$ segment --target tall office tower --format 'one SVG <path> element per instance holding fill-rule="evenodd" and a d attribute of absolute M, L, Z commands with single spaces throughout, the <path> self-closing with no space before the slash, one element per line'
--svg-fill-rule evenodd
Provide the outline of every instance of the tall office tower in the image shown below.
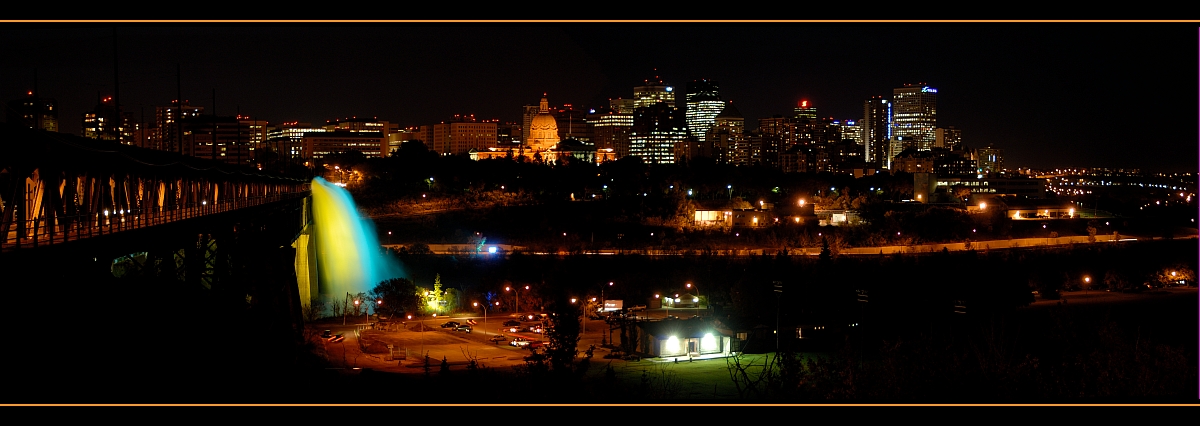
<path fill-rule="evenodd" d="M 919 150 L 929 150 L 936 144 L 937 89 L 929 87 L 923 83 L 915 85 L 907 84 L 902 87 L 893 90 L 893 116 L 894 136 L 900 136 L 911 139 L 916 145 Z"/>
<path fill-rule="evenodd" d="M 425 136 L 426 146 L 432 151 L 445 155 L 464 154 L 469 152 L 473 149 L 480 150 L 496 147 L 498 138 L 497 134 L 498 122 L 477 122 L 473 114 L 455 114 L 451 120 L 429 126 L 421 126 L 421 131 Z"/>
<path fill-rule="evenodd" d="M 184 147 L 181 137 L 181 123 L 184 118 L 199 116 L 203 111 L 204 107 L 195 107 L 188 105 L 188 101 L 173 100 L 171 106 L 161 107 L 156 107 L 155 131 L 151 135 L 151 148 L 160 150 L 183 153 Z"/>
<path fill-rule="evenodd" d="M 252 165 L 255 134 L 256 128 L 246 124 L 237 116 L 222 116 L 203 115 L 199 116 L 184 118 L 182 123 L 184 147 L 184 154 L 201 158 L 220 161 L 230 164 Z"/>
<path fill-rule="evenodd" d="M 737 108 L 730 101 L 714 119 L 714 124 L 706 137 L 705 143 L 700 146 L 705 147 L 710 147 L 711 155 L 719 164 L 739 164 L 739 159 L 744 159 L 748 164 L 751 150 L 748 145 L 745 128 L 745 119 Z"/>
<path fill-rule="evenodd" d="M 949 126 L 948 128 L 936 128 L 936 138 L 935 147 L 957 150 L 961 149 L 962 138 L 961 133 L 961 129 L 957 129 L 953 126 Z"/>
<path fill-rule="evenodd" d="M 696 138 L 698 142 L 704 143 L 707 131 L 715 124 L 715 118 L 725 107 L 725 103 L 719 99 L 719 85 L 716 81 L 704 80 L 696 80 L 689 83 L 685 94 L 686 106 L 685 117 L 688 133 Z"/>
<path fill-rule="evenodd" d="M 759 118 L 759 131 L 771 141 L 779 145 L 779 152 L 785 151 L 796 143 L 795 131 L 796 129 L 796 123 L 794 118 L 781 115 L 775 115 L 770 118 Z"/>
<path fill-rule="evenodd" d="M 519 146 L 523 140 L 521 135 L 522 131 L 521 124 L 514 122 L 502 122 L 498 119 L 484 120 L 484 122 L 495 122 L 497 126 L 497 148 L 507 148 Z"/>
<path fill-rule="evenodd" d="M 555 108 L 551 111 L 555 118 L 558 130 L 560 140 L 573 139 L 584 142 L 592 143 L 592 134 L 591 130 L 587 124 L 587 110 L 579 109 L 575 109 L 572 104 L 565 104 L 561 107 Z"/>
<path fill-rule="evenodd" d="M 633 122 L 633 112 L 622 113 L 616 108 L 599 108 L 589 110 L 587 117 L 587 123 L 591 127 L 593 135 L 593 142 L 597 150 L 611 148 L 616 153 L 617 159 L 629 155 L 629 136 Z"/>
<path fill-rule="evenodd" d="M 249 138 L 248 145 L 253 154 L 257 154 L 257 150 L 265 148 L 268 134 L 268 129 L 269 123 L 264 120 L 255 120 L 248 116 L 242 115 L 236 115 L 241 127 L 247 129 L 245 135 Z M 252 154 L 252 158 L 256 157 Z"/>
<path fill-rule="evenodd" d="M 863 145 L 866 162 L 875 164 L 881 167 L 886 167 L 887 160 L 888 142 L 892 137 L 892 104 L 881 96 L 875 96 L 865 101 L 863 116 L 861 121 Z"/>
<path fill-rule="evenodd" d="M 1003 149 L 995 148 L 989 144 L 986 148 L 980 148 L 975 150 L 975 159 L 980 174 L 989 173 L 994 173 L 1003 171 Z"/>
<path fill-rule="evenodd" d="M 305 134 L 323 132 L 327 131 L 325 128 L 313 126 L 311 123 L 303 123 L 294 121 L 280 123 L 275 125 L 270 128 L 268 133 L 267 144 L 281 159 L 286 159 L 288 162 L 299 159 L 303 159 L 303 141 Z"/>
<path fill-rule="evenodd" d="M 323 127 L 328 131 L 335 131 L 339 130 L 363 132 L 379 132 L 386 134 L 391 126 L 388 121 L 379 121 L 377 117 L 367 118 L 352 117 L 346 118 L 327 120 Z M 473 121 L 473 115 L 469 118 Z"/>
<path fill-rule="evenodd" d="M 894 138 L 887 141 L 888 149 L 883 158 L 882 166 L 894 172 L 896 171 L 893 167 L 895 163 L 895 158 L 899 156 L 903 151 L 910 149 L 919 150 L 916 141 L 904 136 L 894 136 Z"/>
<path fill-rule="evenodd" d="M 817 120 L 817 111 L 815 106 L 810 106 L 810 103 L 806 100 L 802 100 L 797 103 L 797 106 L 794 111 L 794 118 L 798 120 Z"/>
<path fill-rule="evenodd" d="M 100 99 L 94 110 L 84 113 L 82 131 L 84 137 L 89 138 L 115 141 L 127 145 L 140 146 L 137 137 L 141 125 L 134 120 L 132 113 L 124 112 L 119 112 L 112 97 L 105 97 Z"/>
<path fill-rule="evenodd" d="M 656 76 L 654 81 L 646 80 L 644 85 L 634 87 L 634 93 L 635 107 L 644 107 L 661 102 L 673 107 L 675 106 L 675 99 L 674 88 L 665 84 Z"/>
<path fill-rule="evenodd" d="M 630 155 L 641 157 L 646 164 L 669 164 L 675 162 L 676 145 L 683 140 L 686 135 L 684 116 L 681 111 L 665 102 L 659 102 L 635 109 L 630 137 Z"/>
<path fill-rule="evenodd" d="M 618 114 L 627 114 L 632 115 L 637 105 L 636 99 L 628 99 L 618 98 L 618 99 L 609 99 L 609 107 Z"/>
<path fill-rule="evenodd" d="M 521 144 L 529 145 L 529 131 L 531 122 L 539 113 L 540 109 L 540 105 L 524 105 L 522 108 L 522 135 Z"/>
<path fill-rule="evenodd" d="M 855 144 L 861 148 L 864 147 L 863 132 L 862 133 L 863 126 L 859 125 L 859 122 L 852 120 L 847 120 L 843 122 L 834 121 L 834 125 L 840 127 L 841 140 L 852 140 Z M 864 150 L 860 148 L 859 152 L 865 154 Z"/>
<path fill-rule="evenodd" d="M 58 113 L 55 100 L 51 98 L 41 98 L 32 91 L 28 91 L 26 98 L 9 101 L 6 113 L 6 122 L 14 124 L 19 124 L 28 128 L 57 132 L 59 127 L 58 122 Z"/>

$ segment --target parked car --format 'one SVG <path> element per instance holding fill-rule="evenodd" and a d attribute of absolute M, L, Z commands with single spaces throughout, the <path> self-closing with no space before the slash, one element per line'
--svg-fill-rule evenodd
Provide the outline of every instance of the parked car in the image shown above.
<path fill-rule="evenodd" d="M 455 331 L 462 331 L 468 333 L 472 332 L 472 327 L 469 325 L 460 325 L 454 328 Z"/>
<path fill-rule="evenodd" d="M 520 326 L 520 322 L 516 320 L 508 320 L 503 323 L 504 326 Z"/>
<path fill-rule="evenodd" d="M 441 324 L 442 329 L 443 328 L 454 328 L 459 327 L 460 323 L 452 321 L 451 321 Z"/>
<path fill-rule="evenodd" d="M 493 335 L 489 340 L 495 343 L 506 342 L 508 341 L 507 337 L 502 335 L 496 334 L 498 335 Z"/>
<path fill-rule="evenodd" d="M 320 337 L 323 338 L 327 339 L 331 337 L 332 337 L 332 331 L 327 329 L 323 331 Z"/>
<path fill-rule="evenodd" d="M 530 345 L 530 340 L 526 338 L 517 336 L 512 339 L 509 343 L 509 345 L 517 347 L 524 347 Z"/>

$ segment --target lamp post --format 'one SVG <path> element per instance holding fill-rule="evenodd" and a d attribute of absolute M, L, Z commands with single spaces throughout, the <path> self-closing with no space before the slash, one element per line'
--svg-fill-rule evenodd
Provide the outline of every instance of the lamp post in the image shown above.
<path fill-rule="evenodd" d="M 729 194 L 729 199 L 731 202 L 732 192 L 732 187 L 731 185 L 727 185 L 727 187 Z"/>
<path fill-rule="evenodd" d="M 1090 285 L 1090 277 L 1084 277 L 1084 283 L 1085 297 L 1087 294 L 1088 288 Z"/>
<path fill-rule="evenodd" d="M 514 313 L 519 313 L 519 289 L 515 289 L 506 285 L 505 291 L 514 291 Z M 528 285 L 524 286 L 524 290 L 529 290 L 529 286 Z"/>
<path fill-rule="evenodd" d="M 582 323 L 581 336 L 586 333 L 586 313 L 582 313 L 584 314 L 581 317 L 581 325 Z M 572 304 L 576 304 L 577 300 L 576 298 L 571 298 L 570 301 Z"/>
<path fill-rule="evenodd" d="M 601 295 L 600 301 L 601 305 L 601 310 L 602 312 L 605 308 L 605 304 L 606 300 L 605 295 L 605 288 L 603 285 L 601 289 L 602 290 Z M 610 281 L 609 283 L 608 281 L 608 286 L 613 286 L 614 282 Z"/>
<path fill-rule="evenodd" d="M 354 305 L 356 306 L 356 310 L 359 307 L 360 303 L 360 301 L 356 299 L 355 301 L 354 299 Z M 364 314 L 366 310 L 364 308 Z"/>
<path fill-rule="evenodd" d="M 700 305 L 700 295 L 698 290 L 698 286 L 695 286 L 691 283 L 686 283 L 685 287 L 689 289 L 695 289 L 696 291 L 696 300 L 694 301 L 696 304 L 696 308 L 699 309 Z"/>
<path fill-rule="evenodd" d="M 346 325 L 347 321 L 347 316 L 348 312 L 346 312 L 348 307 L 343 308 L 343 325 Z M 347 292 L 346 295 L 346 300 L 348 300 L 352 297 L 351 294 Z"/>

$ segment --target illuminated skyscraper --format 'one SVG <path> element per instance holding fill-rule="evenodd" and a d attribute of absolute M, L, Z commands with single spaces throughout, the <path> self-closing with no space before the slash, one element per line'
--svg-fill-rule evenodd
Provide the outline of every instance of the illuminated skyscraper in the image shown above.
<path fill-rule="evenodd" d="M 139 146 L 137 135 L 141 125 L 135 121 L 133 115 L 128 112 L 119 112 L 112 97 L 105 97 L 100 99 L 94 110 L 84 113 L 82 131 L 84 137 L 96 139 L 117 141 L 121 144 Z"/>
<path fill-rule="evenodd" d="M 978 167 L 979 173 L 996 173 L 1004 170 L 1003 165 L 1003 150 L 989 146 L 975 150 L 975 157 Z"/>
<path fill-rule="evenodd" d="M 893 94 L 893 116 L 894 136 L 904 137 L 913 141 L 918 150 L 928 150 L 935 146 L 936 141 L 937 115 L 937 89 L 926 86 L 923 82 L 917 85 L 907 84 L 903 87 L 894 89 Z"/>
<path fill-rule="evenodd" d="M 183 119 L 199 116 L 205 108 L 189 106 L 187 99 L 182 102 L 173 99 L 171 106 L 161 107 L 156 107 L 156 115 L 155 126 L 150 138 L 151 148 L 167 151 L 185 153 L 184 145 L 182 139 L 182 131 L 181 124 Z"/>
<path fill-rule="evenodd" d="M 624 113 L 620 112 L 620 100 L 609 101 L 614 106 L 609 108 L 600 108 L 588 110 L 587 121 L 592 130 L 594 145 L 598 149 L 612 148 L 615 152 L 618 159 L 629 154 L 629 136 L 633 122 L 633 115 L 632 111 Z"/>
<path fill-rule="evenodd" d="M 864 101 L 864 107 L 863 118 L 860 122 L 866 162 L 877 164 L 881 167 L 885 167 L 887 163 L 888 142 L 892 137 L 892 104 L 881 96 L 876 96 Z"/>
<path fill-rule="evenodd" d="M 58 113 L 55 100 L 50 98 L 41 98 L 32 91 L 28 91 L 26 98 L 9 101 L 6 116 L 9 123 L 19 124 L 26 127 L 54 132 L 58 132 Z"/>
<path fill-rule="evenodd" d="M 686 119 L 688 133 L 693 136 L 702 144 L 705 140 L 706 134 L 714 125 L 716 116 L 725 108 L 725 103 L 719 99 L 719 85 L 716 81 L 702 80 L 698 80 L 690 82 L 685 95 L 686 102 L 685 121 Z"/>
<path fill-rule="evenodd" d="M 686 137 L 685 123 L 682 112 L 665 102 L 657 102 L 648 106 L 636 108 L 634 113 L 632 130 L 630 136 L 630 150 L 629 155 L 641 157 L 646 164 L 669 164 L 675 162 L 676 145 Z"/>
<path fill-rule="evenodd" d="M 798 120 L 817 120 L 817 111 L 815 107 L 811 105 L 807 100 L 803 100 L 798 102 L 797 106 L 794 111 L 794 118 Z"/>
<path fill-rule="evenodd" d="M 643 107 L 650 106 L 656 103 L 666 103 L 668 106 L 675 107 L 675 98 L 674 87 L 666 85 L 656 76 L 654 81 L 649 80 L 645 80 L 645 85 L 634 87 L 634 93 L 635 107 Z"/>
<path fill-rule="evenodd" d="M 754 151 L 747 137 L 745 129 L 745 118 L 735 106 L 730 102 L 715 119 L 714 127 L 710 130 L 707 141 L 712 145 L 713 156 L 719 164 L 750 165 L 753 157 Z"/>
<path fill-rule="evenodd" d="M 936 128 L 936 138 L 935 147 L 947 148 L 953 150 L 957 150 L 961 149 L 962 138 L 961 129 L 957 129 L 953 126 L 949 126 L 948 128 Z"/>
<path fill-rule="evenodd" d="M 478 122 L 472 114 L 461 115 L 456 113 L 450 121 L 440 123 L 429 126 L 421 126 L 421 132 L 424 133 L 425 141 L 429 149 L 443 155 L 450 155 L 467 153 L 473 149 L 477 150 L 496 147 L 498 139 L 497 135 L 498 123 L 493 121 Z M 386 147 L 383 151 L 385 157 L 387 153 Z M 549 121 L 553 122 L 552 116 Z"/>

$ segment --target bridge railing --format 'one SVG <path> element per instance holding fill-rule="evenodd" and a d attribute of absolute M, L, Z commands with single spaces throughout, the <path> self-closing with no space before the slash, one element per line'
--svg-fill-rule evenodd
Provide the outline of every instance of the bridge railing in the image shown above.
<path fill-rule="evenodd" d="M 0 252 L 51 245 L 147 227 L 281 201 L 306 197 L 308 192 L 303 192 L 281 193 L 241 198 L 223 202 L 211 203 L 204 201 L 162 208 L 154 207 L 114 211 L 104 210 L 100 212 L 69 216 L 60 216 L 63 220 L 47 226 L 41 218 L 27 219 L 24 232 L 12 229 L 0 237 Z"/>

